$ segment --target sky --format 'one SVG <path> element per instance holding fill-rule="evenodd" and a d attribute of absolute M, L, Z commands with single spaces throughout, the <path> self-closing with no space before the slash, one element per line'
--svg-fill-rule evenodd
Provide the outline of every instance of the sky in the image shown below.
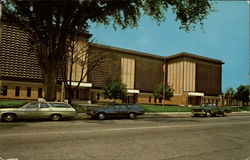
<path fill-rule="evenodd" d="M 250 71 L 250 42 L 249 38 L 250 36 L 249 29 L 250 31 L 249 13 L 250 3 L 243 1 L 219 1 L 213 6 L 217 11 L 210 14 L 205 21 L 203 32 L 198 24 L 195 31 L 187 32 L 183 30 L 179 30 L 179 22 L 175 22 L 175 15 L 171 12 L 166 13 L 167 20 L 159 26 L 149 17 L 145 16 L 141 18 L 138 28 L 129 28 L 125 30 L 120 29 L 114 30 L 111 26 L 107 26 L 92 24 L 89 31 L 93 36 L 94 42 L 101 44 L 138 51 L 148 53 L 164 56 L 168 56 L 182 52 L 186 52 L 212 58 L 221 60 L 225 63 L 222 68 L 222 91 L 225 92 L 227 88 L 231 87 L 236 89 L 239 85 L 249 85 Z"/>

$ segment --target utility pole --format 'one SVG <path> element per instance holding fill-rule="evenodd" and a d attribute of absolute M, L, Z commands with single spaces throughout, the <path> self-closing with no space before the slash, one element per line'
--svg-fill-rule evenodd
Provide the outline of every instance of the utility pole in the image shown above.
<path fill-rule="evenodd" d="M 166 79 L 166 61 L 164 57 L 163 71 L 163 106 L 165 106 L 165 93 L 166 83 L 165 85 Z"/>

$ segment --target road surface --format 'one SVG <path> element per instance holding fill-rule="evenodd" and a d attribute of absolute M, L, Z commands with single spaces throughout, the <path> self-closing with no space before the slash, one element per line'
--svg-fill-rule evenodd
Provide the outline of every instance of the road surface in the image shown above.
<path fill-rule="evenodd" d="M 21 121 L 13 123 L 0 122 L 0 157 L 5 160 L 11 158 L 15 158 L 19 160 L 110 160 L 202 160 L 250 160 L 250 116 L 240 116 L 220 117 L 204 118 L 200 117 L 196 118 L 192 117 L 167 117 L 158 116 L 154 117 L 139 117 L 135 120 L 115 119 L 101 121 L 97 120 L 79 120 L 52 122 L 53 121 Z"/>

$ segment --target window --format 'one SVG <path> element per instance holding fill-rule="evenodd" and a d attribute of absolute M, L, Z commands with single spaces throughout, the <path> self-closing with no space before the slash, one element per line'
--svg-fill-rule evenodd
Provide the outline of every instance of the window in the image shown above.
<path fill-rule="evenodd" d="M 41 103 L 40 106 L 40 108 L 50 108 L 50 106 L 49 105 L 45 103 Z"/>
<path fill-rule="evenodd" d="M 27 87 L 27 97 L 31 97 L 31 87 Z"/>
<path fill-rule="evenodd" d="M 16 97 L 20 96 L 20 86 L 16 86 L 15 91 L 15 95 Z"/>
<path fill-rule="evenodd" d="M 100 93 L 97 93 L 97 100 L 100 100 Z"/>
<path fill-rule="evenodd" d="M 42 98 L 42 88 L 38 88 L 38 98 Z"/>
<path fill-rule="evenodd" d="M 7 96 L 8 86 L 3 86 L 2 89 L 2 94 L 3 96 Z"/>
<path fill-rule="evenodd" d="M 123 110 L 127 110 L 128 108 L 128 107 L 124 105 L 120 105 L 120 109 Z"/>
<path fill-rule="evenodd" d="M 34 108 L 38 108 L 39 103 L 30 103 L 26 105 L 25 108 L 29 109 Z"/>
<path fill-rule="evenodd" d="M 49 103 L 52 107 L 59 108 L 71 108 L 71 106 L 69 104 L 65 103 Z"/>
<path fill-rule="evenodd" d="M 162 103 L 162 99 L 159 99 L 159 103 Z"/>
<path fill-rule="evenodd" d="M 79 94 L 80 90 L 76 90 L 76 97 L 74 98 L 79 99 Z"/>
<path fill-rule="evenodd" d="M 128 86 L 126 87 L 132 89 L 134 88 L 135 80 L 135 59 L 131 58 L 123 57 L 121 59 L 121 78 L 122 82 L 126 84 Z"/>
<path fill-rule="evenodd" d="M 155 104 L 157 100 L 155 96 L 154 98 L 154 102 Z"/>
<path fill-rule="evenodd" d="M 151 96 L 149 96 L 149 101 L 151 104 Z"/>

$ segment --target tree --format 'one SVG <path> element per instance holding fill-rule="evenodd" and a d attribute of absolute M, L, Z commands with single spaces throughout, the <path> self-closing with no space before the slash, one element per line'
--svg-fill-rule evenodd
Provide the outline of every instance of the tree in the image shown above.
<path fill-rule="evenodd" d="M 158 84 L 155 88 L 153 92 L 153 95 L 158 99 L 160 100 L 158 101 L 162 101 L 162 99 L 164 99 L 163 91 L 164 87 L 164 86 L 161 82 L 160 84 Z M 165 100 L 169 100 L 172 96 L 173 98 L 173 93 L 174 91 L 170 86 L 166 85 L 165 87 Z"/>
<path fill-rule="evenodd" d="M 229 88 L 226 90 L 225 97 L 227 100 L 227 105 L 228 103 L 230 107 L 232 105 L 232 101 L 235 95 L 235 90 L 233 88 Z"/>
<path fill-rule="evenodd" d="M 246 102 L 249 102 L 249 98 L 250 94 L 249 95 L 250 91 L 250 86 L 244 86 L 242 85 L 237 88 L 237 92 L 235 93 L 235 97 L 237 100 L 242 102 L 244 106 L 245 101 Z"/>
<path fill-rule="evenodd" d="M 121 80 L 108 80 L 103 88 L 104 92 L 103 94 L 105 99 L 107 98 L 108 99 L 113 99 L 113 101 L 114 103 L 116 99 L 120 99 L 122 100 L 126 97 L 127 91 L 126 84 L 122 83 Z"/>
<path fill-rule="evenodd" d="M 3 0 L 3 16 L 12 24 L 20 27 L 31 35 L 32 48 L 36 51 L 39 64 L 41 68 L 44 81 L 45 93 L 45 100 L 56 100 L 56 85 L 60 69 L 69 47 L 71 43 L 71 36 L 75 36 L 75 31 L 86 32 L 90 22 L 107 25 L 120 26 L 124 29 L 128 27 L 134 27 L 138 26 L 139 20 L 142 15 L 148 15 L 157 22 L 161 22 L 165 20 L 165 14 L 171 7 L 176 16 L 176 20 L 180 20 L 180 28 L 188 31 L 198 23 L 203 27 L 203 21 L 210 12 L 213 11 L 211 4 L 208 0 L 136 0 L 116 1 L 118 0 L 76 0 L 72 1 L 68 0 L 60 0 L 56 1 L 52 0 L 41 1 L 27 0 L 23 1 L 17 0 Z"/>
<path fill-rule="evenodd" d="M 67 91 L 68 99 L 68 103 L 71 104 L 73 96 L 74 91 L 78 89 L 81 83 L 85 80 L 86 80 L 88 74 L 103 60 L 109 56 L 109 54 L 107 53 L 98 54 L 96 50 L 89 46 L 91 44 L 88 42 L 82 41 L 80 40 L 76 37 L 71 37 L 74 38 L 70 41 L 72 42 L 66 55 L 64 59 L 63 60 L 64 65 L 62 65 L 61 72 L 63 76 L 64 84 L 65 87 Z M 94 56 L 92 56 L 97 54 L 101 56 L 97 56 L 99 57 Z"/>

